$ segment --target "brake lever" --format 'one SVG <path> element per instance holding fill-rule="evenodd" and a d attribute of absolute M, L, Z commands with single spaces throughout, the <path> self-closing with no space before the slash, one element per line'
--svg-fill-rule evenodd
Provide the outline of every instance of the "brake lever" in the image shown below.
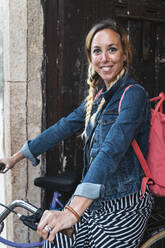
<path fill-rule="evenodd" d="M 43 214 L 43 212 L 41 208 L 40 208 L 33 214 L 28 216 L 22 215 L 19 217 L 22 222 L 27 226 L 33 230 L 36 231 L 37 229 L 38 224 Z"/>

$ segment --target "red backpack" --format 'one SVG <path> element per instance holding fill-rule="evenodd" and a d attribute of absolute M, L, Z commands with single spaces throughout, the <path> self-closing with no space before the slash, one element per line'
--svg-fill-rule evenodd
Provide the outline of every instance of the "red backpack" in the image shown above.
<path fill-rule="evenodd" d="M 136 139 L 133 140 L 131 144 L 137 156 L 144 171 L 145 175 L 145 176 L 142 181 L 142 196 L 144 195 L 146 188 L 147 183 L 149 186 L 150 191 L 156 196 L 165 196 L 165 115 L 163 112 L 163 103 L 165 100 L 165 95 L 162 91 L 158 97 L 157 97 L 150 99 L 151 102 L 158 101 L 155 108 L 151 110 L 151 124 L 149 138 L 149 144 L 148 153 L 146 159 L 144 157 L 136 140 Z M 133 85 L 129 85 L 125 90 L 120 100 L 119 107 L 119 111 L 120 113 L 121 103 L 122 101 L 126 91 Z"/>

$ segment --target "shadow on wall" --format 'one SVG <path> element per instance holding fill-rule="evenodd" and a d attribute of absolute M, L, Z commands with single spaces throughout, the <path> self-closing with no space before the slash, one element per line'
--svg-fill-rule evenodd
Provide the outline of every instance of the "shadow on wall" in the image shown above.
<path fill-rule="evenodd" d="M 3 60 L 3 25 L 2 27 L 3 19 L 2 21 L 0 20 L 0 157 L 3 157 L 4 155 L 4 142 L 3 144 L 4 136 L 3 120 L 3 116 L 4 110 L 3 112 L 4 106 L 4 75 L 3 71 L 4 71 L 3 65 L 4 67 Z M 0 195 L 0 202 L 5 203 L 4 185 L 4 176 L 2 173 L 0 176 L 0 190 L 1 188 Z M 6 235 L 6 232 L 5 227 L 2 233 L 2 235 L 5 239 Z M 6 247 L 5 245 L 0 243 L 0 248 L 4 248 Z M 0 13 L 0 19 L 2 18 L 2 13 Z M 0 211 L 3 210 L 0 206 Z"/>
<path fill-rule="evenodd" d="M 3 116 L 4 110 L 3 112 L 4 106 L 4 75 L 3 70 L 4 72 L 3 64 L 4 66 L 3 61 L 3 34 L 2 30 L 3 30 L 1 26 L 0 27 L 0 157 L 2 157 L 4 152 L 3 135 Z"/>

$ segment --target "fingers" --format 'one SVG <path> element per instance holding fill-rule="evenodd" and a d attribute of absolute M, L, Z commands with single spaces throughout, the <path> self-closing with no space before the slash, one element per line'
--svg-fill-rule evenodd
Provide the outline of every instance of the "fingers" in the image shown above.
<path fill-rule="evenodd" d="M 40 237 L 41 237 L 46 240 L 46 238 L 49 242 L 53 243 L 53 242 L 55 238 L 56 233 L 60 230 L 57 228 L 56 227 L 56 226 L 53 228 L 50 227 L 50 225 L 46 225 L 42 230 L 41 233 Z"/>
<path fill-rule="evenodd" d="M 49 233 L 49 231 L 44 228 L 43 227 L 42 234 L 38 236 L 42 237 L 44 240 L 48 239 Z"/>
<path fill-rule="evenodd" d="M 37 231 L 38 235 L 44 239 L 48 239 L 50 242 L 54 242 L 53 241 L 56 234 L 55 228 L 56 212 L 57 211 L 52 211 L 46 210 L 43 215 L 38 226 Z M 51 235 L 51 240 L 51 241 L 49 239 L 50 235 Z M 51 234 L 52 233 L 53 229 L 54 231 L 52 235 Z"/>
<path fill-rule="evenodd" d="M 55 236 L 59 230 L 57 230 L 59 229 L 55 226 L 51 231 L 49 234 L 48 239 L 49 242 L 53 243 L 53 242 L 55 238 Z"/>
<path fill-rule="evenodd" d="M 9 158 L 4 158 L 0 159 L 0 173 L 5 173 L 10 169 L 11 169 L 15 166 L 16 162 L 13 162 L 15 161 L 11 158 L 13 157 L 7 157 Z"/>
<path fill-rule="evenodd" d="M 0 163 L 0 170 L 4 171 L 2 170 L 4 170 L 6 166 L 5 163 L 1 162 Z"/>
<path fill-rule="evenodd" d="M 41 238 L 50 240 L 49 241 L 49 242 L 53 242 L 54 239 L 57 232 L 62 231 L 60 230 L 71 228 L 76 222 L 74 215 L 70 214 L 69 211 L 60 211 L 50 210 L 46 210 L 43 215 L 38 226 L 37 231 L 38 234 Z"/>
<path fill-rule="evenodd" d="M 45 227 L 48 225 L 49 221 L 49 217 L 50 213 L 48 212 L 51 212 L 47 210 L 45 211 L 44 212 L 40 221 L 38 225 L 37 230 L 38 235 L 44 239 L 47 239 L 49 232 Z"/>
<path fill-rule="evenodd" d="M 0 173 L 6 173 L 9 169 L 7 165 L 8 164 L 6 159 L 0 159 Z"/>

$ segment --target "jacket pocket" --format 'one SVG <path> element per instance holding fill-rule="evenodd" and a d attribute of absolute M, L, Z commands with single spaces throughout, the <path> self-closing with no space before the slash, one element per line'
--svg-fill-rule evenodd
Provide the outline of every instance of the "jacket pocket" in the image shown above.
<path fill-rule="evenodd" d="M 94 160 L 98 153 L 99 149 L 92 148 L 91 150 L 90 157 L 90 164 L 91 164 L 93 160 Z"/>
<path fill-rule="evenodd" d="M 107 111 L 103 113 L 105 114 L 102 116 L 98 122 L 99 123 L 99 127 L 100 131 L 99 130 L 100 135 L 99 135 L 102 143 L 105 139 L 105 138 L 114 122 L 115 122 L 118 116 L 118 112 L 114 111 Z"/>

